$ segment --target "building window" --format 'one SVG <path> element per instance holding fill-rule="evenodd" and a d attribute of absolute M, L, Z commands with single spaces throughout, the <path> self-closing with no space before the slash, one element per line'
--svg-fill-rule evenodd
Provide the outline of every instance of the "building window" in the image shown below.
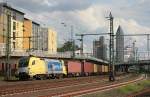
<path fill-rule="evenodd" d="M 13 19 L 16 20 L 16 12 L 13 12 Z"/>
<path fill-rule="evenodd" d="M 15 40 L 16 36 L 15 38 L 16 34 L 15 31 L 14 33 L 13 31 L 13 40 Z"/>
<path fill-rule="evenodd" d="M 17 28 L 19 28 L 19 23 L 17 23 Z"/>
<path fill-rule="evenodd" d="M 15 49 L 16 48 L 15 43 L 14 41 L 13 43 L 13 48 Z"/>
<path fill-rule="evenodd" d="M 13 30 L 16 30 L 16 22 L 13 22 Z"/>
<path fill-rule="evenodd" d="M 32 63 L 32 65 L 35 65 L 35 60 L 33 60 Z"/>

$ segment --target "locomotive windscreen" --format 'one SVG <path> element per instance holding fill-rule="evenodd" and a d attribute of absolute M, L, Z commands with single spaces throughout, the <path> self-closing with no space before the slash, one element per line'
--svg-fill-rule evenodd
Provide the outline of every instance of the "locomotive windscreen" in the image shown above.
<path fill-rule="evenodd" d="M 19 62 L 18 68 L 19 67 L 27 67 L 29 62 L 29 57 L 24 57 L 20 59 Z"/>

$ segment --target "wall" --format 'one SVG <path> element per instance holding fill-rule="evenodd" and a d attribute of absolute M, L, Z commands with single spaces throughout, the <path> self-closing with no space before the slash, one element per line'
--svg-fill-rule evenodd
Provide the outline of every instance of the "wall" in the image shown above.
<path fill-rule="evenodd" d="M 50 29 L 48 29 L 48 52 L 51 53 L 56 53 L 57 51 L 57 34 L 54 30 Z"/>
<path fill-rule="evenodd" d="M 24 28 L 23 37 L 31 37 L 32 31 L 32 21 L 28 19 L 25 19 L 24 22 Z M 30 45 L 30 50 L 32 47 L 32 42 L 29 41 L 29 38 L 23 38 L 23 49 L 28 50 L 29 49 L 29 45 Z M 32 37 L 31 40 L 33 39 Z M 29 42 L 30 42 L 31 43 L 29 43 Z"/>

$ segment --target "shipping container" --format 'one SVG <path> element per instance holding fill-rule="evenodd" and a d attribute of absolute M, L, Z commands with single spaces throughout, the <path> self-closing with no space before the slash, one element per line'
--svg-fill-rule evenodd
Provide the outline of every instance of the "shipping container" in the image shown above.
<path fill-rule="evenodd" d="M 81 73 L 81 62 L 79 61 L 68 61 L 68 73 Z"/>
<path fill-rule="evenodd" d="M 97 73 L 98 72 L 98 68 L 97 64 L 94 64 L 94 73 Z"/>
<path fill-rule="evenodd" d="M 105 67 L 106 66 L 102 65 L 102 73 L 106 72 L 105 71 Z"/>
<path fill-rule="evenodd" d="M 0 64 L 0 71 L 2 71 L 2 64 Z"/>
<path fill-rule="evenodd" d="M 16 66 L 18 65 L 15 64 L 11 64 L 11 68 L 12 70 L 16 70 Z"/>
<path fill-rule="evenodd" d="M 84 72 L 87 73 L 93 73 L 94 71 L 94 64 L 89 62 L 85 62 L 84 65 Z"/>
<path fill-rule="evenodd" d="M 101 73 L 102 73 L 102 65 L 97 65 L 98 69 L 98 72 Z"/>
<path fill-rule="evenodd" d="M 4 63 L 1 63 L 0 66 L 0 71 L 4 71 L 5 68 L 4 65 L 5 67 Z"/>
<path fill-rule="evenodd" d="M 108 70 L 108 66 L 105 66 L 105 71 L 107 74 Z"/>
<path fill-rule="evenodd" d="M 2 63 L 2 71 L 6 70 L 5 69 L 5 65 L 6 64 Z"/>

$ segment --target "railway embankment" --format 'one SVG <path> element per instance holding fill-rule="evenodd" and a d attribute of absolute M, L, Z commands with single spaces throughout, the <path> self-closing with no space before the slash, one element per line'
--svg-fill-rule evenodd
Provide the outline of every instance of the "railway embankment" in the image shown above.
<path fill-rule="evenodd" d="M 98 92 L 91 94 L 80 96 L 83 97 L 150 97 L 150 75 L 147 75 L 147 78 L 143 80 L 135 82 L 136 83 L 127 84 L 129 85 L 123 86 L 115 89 L 107 90 L 109 91 Z"/>

